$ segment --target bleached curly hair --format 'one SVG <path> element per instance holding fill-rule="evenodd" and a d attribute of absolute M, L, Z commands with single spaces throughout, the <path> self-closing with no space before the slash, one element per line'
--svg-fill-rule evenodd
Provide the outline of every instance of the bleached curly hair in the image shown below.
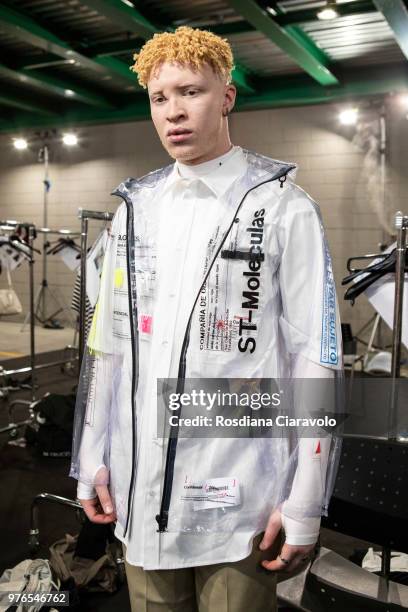
<path fill-rule="evenodd" d="M 197 69 L 207 62 L 217 74 L 226 79 L 228 84 L 232 79 L 232 71 L 234 67 L 232 50 L 228 41 L 208 31 L 180 25 L 174 32 L 157 33 L 143 45 L 139 53 L 134 54 L 133 58 L 136 62 L 129 68 L 137 73 L 140 85 L 146 90 L 148 80 L 153 70 L 164 61 L 177 62 L 184 65 L 188 64 Z"/>

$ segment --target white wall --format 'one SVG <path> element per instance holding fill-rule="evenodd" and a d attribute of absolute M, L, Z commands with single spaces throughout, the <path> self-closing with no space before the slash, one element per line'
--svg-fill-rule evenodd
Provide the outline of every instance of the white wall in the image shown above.
<path fill-rule="evenodd" d="M 351 322 L 355 332 L 373 312 L 364 296 L 358 299 L 354 307 L 342 299 L 344 290 L 340 285 L 341 278 L 346 274 L 346 257 L 377 251 L 383 234 L 371 205 L 366 178 L 363 174 L 364 153 L 352 141 L 354 128 L 339 128 L 337 119 L 338 105 L 326 105 L 234 113 L 230 117 L 231 134 L 233 143 L 279 159 L 296 162 L 299 166 L 297 181 L 320 205 L 334 262 L 334 269 L 343 321 Z M 127 176 L 139 176 L 168 162 L 169 158 L 162 148 L 151 123 L 146 121 L 124 124 L 80 128 L 81 147 L 70 150 L 54 145 L 50 167 L 51 189 L 49 197 L 49 227 L 78 229 L 77 207 L 114 211 L 119 202 L 109 192 Z M 43 169 L 37 158 L 38 144 L 25 152 L 19 152 L 10 147 L 10 136 L 2 135 L 0 139 L 0 217 L 31 221 L 42 225 Z M 408 180 L 406 170 L 408 120 L 393 106 L 389 111 L 389 148 L 387 193 L 392 193 L 392 209 L 408 211 L 405 195 Z M 74 276 L 60 261 L 49 258 L 49 281 L 51 286 L 58 287 L 69 304 Z M 15 286 L 25 306 L 28 300 L 28 271 L 25 267 L 15 274 Z M 41 266 L 37 265 L 36 280 L 40 281 Z"/>

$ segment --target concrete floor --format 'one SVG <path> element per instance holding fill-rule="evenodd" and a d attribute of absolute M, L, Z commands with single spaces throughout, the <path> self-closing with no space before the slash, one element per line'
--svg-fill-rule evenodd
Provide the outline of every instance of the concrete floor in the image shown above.
<path fill-rule="evenodd" d="M 23 323 L 18 323 L 2 320 L 0 323 L 0 363 L 5 360 L 25 356 L 30 354 L 30 330 L 29 325 L 25 325 L 23 330 Z M 41 326 L 35 325 L 35 349 L 37 354 L 62 349 L 68 345 L 72 345 L 74 341 L 74 329 L 67 327 L 63 329 L 45 329 Z"/>

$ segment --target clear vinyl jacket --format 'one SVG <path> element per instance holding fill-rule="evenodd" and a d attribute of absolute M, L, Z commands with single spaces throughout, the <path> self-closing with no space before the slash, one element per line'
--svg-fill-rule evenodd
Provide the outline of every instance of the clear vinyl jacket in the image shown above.
<path fill-rule="evenodd" d="M 178 438 L 169 453 L 166 448 L 169 443 L 157 429 L 157 378 L 171 376 L 170 372 L 156 372 L 150 358 L 160 331 L 155 316 L 160 277 L 158 244 L 166 229 L 161 221 L 160 193 L 173 166 L 167 166 L 138 180 L 128 179 L 112 193 L 124 199 L 113 218 L 110 240 L 104 260 L 99 297 L 83 361 L 76 406 L 70 475 L 86 485 L 109 484 L 120 526 L 126 534 L 140 461 L 140 440 L 156 438 L 163 451 L 161 498 L 156 505 L 168 531 L 197 533 L 263 530 L 272 510 L 284 506 L 286 516 L 297 518 L 326 515 L 340 456 L 340 436 L 328 435 L 321 439 L 300 437 L 295 431 L 272 438 Z M 242 378 L 251 379 L 332 376 L 333 385 L 341 385 L 343 375 L 340 322 L 331 261 L 318 206 L 293 181 L 295 166 L 246 151 L 247 172 L 228 189 L 202 256 L 198 257 L 194 278 L 189 279 L 195 289 L 180 348 L 176 377 L 181 390 L 188 378 Z M 215 504 L 202 498 L 202 492 L 225 482 L 239 484 L 231 504 Z M 193 496 L 188 484 L 202 489 Z M 341 401 L 335 401 L 335 410 L 342 411 Z"/>

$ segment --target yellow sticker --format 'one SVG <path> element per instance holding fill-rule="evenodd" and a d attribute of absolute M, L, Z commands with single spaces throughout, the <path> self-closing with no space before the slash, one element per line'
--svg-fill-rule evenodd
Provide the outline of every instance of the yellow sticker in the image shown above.
<path fill-rule="evenodd" d="M 114 284 L 115 288 L 119 289 L 120 288 L 123 286 L 124 278 L 124 271 L 121 269 L 119 268 L 115 270 L 114 275 Z"/>
<path fill-rule="evenodd" d="M 93 316 L 90 330 L 87 343 L 90 349 L 92 349 L 95 345 L 96 341 L 97 327 L 97 323 L 99 307 L 99 300 L 96 304 Z"/>

